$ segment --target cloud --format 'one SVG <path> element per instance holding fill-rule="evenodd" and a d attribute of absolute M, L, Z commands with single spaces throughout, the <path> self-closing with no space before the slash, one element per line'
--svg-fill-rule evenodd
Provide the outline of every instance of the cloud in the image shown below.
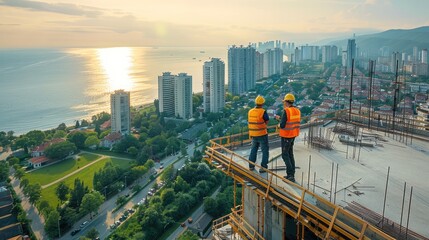
<path fill-rule="evenodd" d="M 0 0 L 0 5 L 5 6 L 28 9 L 34 11 L 49 12 L 62 14 L 76 16 L 97 17 L 103 13 L 101 9 L 92 7 L 73 4 L 61 3 L 49 3 L 37 1 L 21 0 Z"/>

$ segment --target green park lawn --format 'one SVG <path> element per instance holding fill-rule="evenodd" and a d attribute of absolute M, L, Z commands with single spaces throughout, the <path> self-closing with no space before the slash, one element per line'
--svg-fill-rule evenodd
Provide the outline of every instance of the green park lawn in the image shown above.
<path fill-rule="evenodd" d="M 130 161 L 108 157 L 90 166 L 71 176 L 64 180 L 65 184 L 71 188 L 73 188 L 75 178 L 78 178 L 83 181 L 85 185 L 90 189 L 94 188 L 93 187 L 93 177 L 95 172 L 104 167 L 105 163 L 111 161 L 115 165 L 119 167 L 124 169 L 130 167 L 131 161 Z M 56 207 L 60 200 L 56 197 L 55 191 L 59 183 L 57 183 L 42 190 L 41 195 L 41 200 L 45 200 L 49 202 L 50 206 Z"/>
<path fill-rule="evenodd" d="M 41 184 L 41 186 L 45 185 L 54 181 L 92 162 L 95 160 L 100 158 L 100 156 L 94 154 L 84 153 L 78 155 L 78 161 L 73 158 L 68 158 L 64 160 L 46 167 L 33 171 L 29 173 L 25 174 L 24 178 L 27 178 L 31 184 L 37 183 L 37 182 Z"/>

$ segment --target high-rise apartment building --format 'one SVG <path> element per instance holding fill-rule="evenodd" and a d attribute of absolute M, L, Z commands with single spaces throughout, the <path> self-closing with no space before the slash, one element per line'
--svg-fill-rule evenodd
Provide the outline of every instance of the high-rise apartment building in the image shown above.
<path fill-rule="evenodd" d="M 283 62 L 283 51 L 279 48 L 275 48 L 273 49 L 268 49 L 263 55 L 263 77 L 268 77 L 275 74 L 282 74 L 283 72 L 283 66 L 282 68 Z"/>
<path fill-rule="evenodd" d="M 342 65 L 343 67 L 347 67 L 347 51 L 342 51 L 342 56 L 341 54 L 342 61 Z"/>
<path fill-rule="evenodd" d="M 159 111 L 168 117 L 174 117 L 174 116 L 182 118 L 187 119 L 191 118 L 193 113 L 192 106 L 192 76 L 190 76 L 185 73 L 180 73 L 177 75 L 173 75 L 169 72 L 164 72 L 162 76 L 158 76 L 158 89 L 159 107 Z"/>
<path fill-rule="evenodd" d="M 428 62 L 428 54 L 427 49 L 423 49 L 421 53 L 421 59 L 422 57 L 421 61 L 422 63 L 427 64 Z"/>
<path fill-rule="evenodd" d="M 297 46 L 294 51 L 294 59 L 295 65 L 299 65 L 302 59 L 301 56 L 301 51 Z"/>
<path fill-rule="evenodd" d="M 414 47 L 413 48 L 413 61 L 416 62 L 419 60 L 418 56 L 419 58 L 418 47 L 416 46 Z"/>
<path fill-rule="evenodd" d="M 264 54 L 259 52 L 260 51 L 256 51 L 255 54 L 255 79 L 258 80 L 262 78 L 263 78 L 264 64 Z"/>
<path fill-rule="evenodd" d="M 192 107 L 192 76 L 188 75 L 186 74 L 188 73 L 180 73 L 175 77 L 174 84 L 174 88 L 175 110 L 175 116 L 186 119 L 192 118 L 193 111 Z"/>
<path fill-rule="evenodd" d="M 160 113 L 164 113 L 165 116 L 170 117 L 175 116 L 175 106 L 174 87 L 175 75 L 173 75 L 169 72 L 164 72 L 162 76 L 158 76 L 158 91 L 159 105 L 159 109 Z"/>
<path fill-rule="evenodd" d="M 211 61 L 204 62 L 203 71 L 203 100 L 204 112 L 212 112 L 216 113 L 220 111 L 225 105 L 225 63 L 218 58 L 212 58 Z"/>
<path fill-rule="evenodd" d="M 329 63 L 335 61 L 338 55 L 338 48 L 335 46 L 322 46 L 321 50 L 322 52 L 322 63 Z"/>
<path fill-rule="evenodd" d="M 306 60 L 318 61 L 319 59 L 319 48 L 318 46 L 314 46 L 304 45 L 306 46 L 301 46 L 301 60 L 305 61 Z"/>
<path fill-rule="evenodd" d="M 119 132 L 124 135 L 125 134 L 130 134 L 131 125 L 130 122 L 130 92 L 122 90 L 117 90 L 110 96 L 111 102 L 111 132 Z"/>
<path fill-rule="evenodd" d="M 356 46 L 355 39 L 350 39 L 348 40 L 347 49 L 347 60 L 346 64 L 348 71 L 351 71 L 352 63 L 353 58 L 356 64 L 357 59 L 355 58 L 357 57 L 356 50 Z"/>
<path fill-rule="evenodd" d="M 245 47 L 241 46 L 240 47 L 232 46 L 228 51 L 228 71 L 229 87 L 229 91 L 234 95 L 238 95 L 248 91 L 254 88 L 256 83 L 256 69 L 255 65 L 256 51 L 252 46 Z"/>
<path fill-rule="evenodd" d="M 402 64 L 401 57 L 402 59 L 402 54 L 398 52 L 393 52 L 391 56 L 391 64 L 390 68 L 392 73 L 396 73 L 396 71 L 400 72 L 401 67 L 402 69 Z"/>

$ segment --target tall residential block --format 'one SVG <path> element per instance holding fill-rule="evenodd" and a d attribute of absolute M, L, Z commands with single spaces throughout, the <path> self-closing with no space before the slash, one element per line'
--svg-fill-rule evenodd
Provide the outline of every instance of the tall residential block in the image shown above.
<path fill-rule="evenodd" d="M 204 112 L 212 112 L 216 113 L 222 110 L 225 105 L 225 63 L 218 58 L 212 58 L 211 61 L 204 62 L 203 71 L 203 100 Z"/>
<path fill-rule="evenodd" d="M 175 106 L 174 87 L 175 75 L 173 75 L 169 72 L 164 72 L 162 76 L 158 76 L 158 89 L 159 107 L 159 111 L 165 115 L 165 116 L 170 117 L 175 116 Z"/>
<path fill-rule="evenodd" d="M 263 77 L 268 77 L 275 74 L 282 74 L 283 72 L 283 66 L 282 68 L 283 62 L 283 50 L 279 48 L 275 48 L 273 49 L 268 49 L 263 55 Z"/>
<path fill-rule="evenodd" d="M 428 53 L 427 49 L 423 49 L 421 53 L 421 59 L 422 57 L 421 61 L 422 63 L 427 64 L 428 62 Z"/>
<path fill-rule="evenodd" d="M 341 60 L 342 58 L 342 66 L 345 67 L 347 66 L 347 51 L 342 51 Z"/>
<path fill-rule="evenodd" d="M 418 47 L 416 46 L 414 47 L 413 48 L 413 61 L 416 62 L 419 60 L 419 56 Z"/>
<path fill-rule="evenodd" d="M 246 47 L 240 46 L 241 47 L 231 46 L 228 51 L 228 71 L 229 87 L 229 91 L 234 95 L 238 95 L 246 92 L 255 87 L 256 81 L 256 69 L 255 64 L 256 60 L 256 50 L 250 46 Z"/>
<path fill-rule="evenodd" d="M 258 80 L 262 78 L 263 78 L 264 66 L 264 54 L 259 52 L 260 51 L 256 51 L 255 54 L 256 54 L 255 59 L 255 79 Z"/>
<path fill-rule="evenodd" d="M 294 59 L 295 65 L 299 65 L 302 59 L 301 56 L 301 51 L 297 46 L 294 51 Z"/>
<path fill-rule="evenodd" d="M 175 110 L 175 116 L 186 119 L 192 118 L 193 111 L 192 107 L 192 77 L 186 73 L 180 73 L 174 77 L 174 96 L 175 104 L 174 103 Z"/>
<path fill-rule="evenodd" d="M 348 40 L 347 49 L 347 60 L 346 64 L 348 71 L 351 71 L 352 63 L 353 58 L 354 60 L 356 65 L 357 58 L 356 60 L 357 55 L 355 39 L 350 39 Z"/>
<path fill-rule="evenodd" d="M 131 125 L 130 118 L 130 92 L 122 90 L 117 90 L 110 96 L 111 102 L 111 132 L 119 132 L 124 135 L 125 134 L 130 134 Z"/>
<path fill-rule="evenodd" d="M 329 63 L 335 61 L 338 56 L 338 49 L 336 46 L 332 46 L 326 45 L 328 46 L 322 46 L 321 50 L 322 52 L 322 63 Z"/>
<path fill-rule="evenodd" d="M 391 64 L 390 68 L 392 73 L 396 73 L 398 66 L 398 71 L 400 75 L 400 72 L 402 67 L 402 63 L 401 58 L 402 58 L 402 54 L 398 52 L 393 52 L 391 56 Z"/>

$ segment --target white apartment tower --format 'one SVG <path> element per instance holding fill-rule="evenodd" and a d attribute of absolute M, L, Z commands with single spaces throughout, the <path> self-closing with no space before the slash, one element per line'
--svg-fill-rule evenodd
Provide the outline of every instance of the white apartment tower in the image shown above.
<path fill-rule="evenodd" d="M 175 99 L 174 95 L 175 93 L 174 89 L 175 75 L 171 75 L 171 73 L 169 72 L 164 72 L 162 76 L 158 76 L 158 91 L 159 105 L 159 109 L 160 113 L 164 113 L 164 115 L 168 117 L 172 117 L 175 116 Z"/>
<path fill-rule="evenodd" d="M 122 90 L 116 90 L 111 96 L 111 132 L 119 132 L 124 135 L 125 134 L 130 134 L 130 127 L 131 129 L 130 120 L 130 92 Z"/>
<path fill-rule="evenodd" d="M 263 77 L 268 77 L 275 74 L 281 74 L 283 73 L 283 69 L 282 65 L 283 63 L 283 50 L 279 48 L 275 48 L 273 49 L 268 49 L 263 55 Z"/>
<path fill-rule="evenodd" d="M 347 66 L 347 51 L 342 51 L 341 60 L 342 58 L 342 66 L 345 67 Z"/>
<path fill-rule="evenodd" d="M 176 116 L 181 118 L 188 119 L 192 118 L 193 111 L 192 110 L 192 76 L 187 75 L 187 73 L 180 73 L 175 77 L 174 88 L 175 110 L 175 114 Z"/>
<path fill-rule="evenodd" d="M 336 46 L 332 46 L 326 45 L 328 46 L 322 46 L 321 50 L 322 52 L 322 63 L 329 63 L 335 61 L 338 55 L 338 49 Z"/>
<path fill-rule="evenodd" d="M 240 46 L 241 47 L 231 46 L 228 51 L 228 71 L 229 87 L 229 91 L 234 95 L 238 95 L 246 92 L 255 87 L 256 81 L 256 49 L 250 46 L 246 47 Z"/>
<path fill-rule="evenodd" d="M 225 63 L 218 58 L 212 58 L 211 61 L 204 62 L 203 71 L 203 100 L 204 112 L 212 112 L 216 113 L 220 111 L 225 105 Z"/>
<path fill-rule="evenodd" d="M 428 62 L 428 51 L 427 49 L 423 49 L 421 53 L 421 58 L 422 56 L 421 62 L 425 64 L 429 63 Z"/>

